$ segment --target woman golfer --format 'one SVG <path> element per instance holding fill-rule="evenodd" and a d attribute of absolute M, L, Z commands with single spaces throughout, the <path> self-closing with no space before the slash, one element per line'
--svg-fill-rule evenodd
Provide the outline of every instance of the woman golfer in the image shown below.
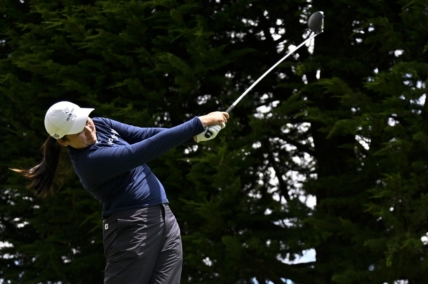
<path fill-rule="evenodd" d="M 104 283 L 179 283 L 182 269 L 182 246 L 179 226 L 169 207 L 165 189 L 146 163 L 172 148 L 193 140 L 199 142 L 214 139 L 230 116 L 225 112 L 213 112 L 203 116 L 195 117 L 184 123 L 171 128 L 141 128 L 121 123 L 110 119 L 98 117 L 91 119 L 89 115 L 93 108 L 81 108 L 75 104 L 66 101 L 57 103 L 50 107 L 45 116 L 45 127 L 50 136 L 43 145 L 44 158 L 42 162 L 29 170 L 14 169 L 33 181 L 28 188 L 34 189 L 37 195 L 43 197 L 49 192 L 58 163 L 61 146 L 67 147 L 74 169 L 85 189 L 103 204 L 103 242 L 106 261 Z M 212 136 L 207 139 L 204 134 L 207 126 L 211 126 Z"/>

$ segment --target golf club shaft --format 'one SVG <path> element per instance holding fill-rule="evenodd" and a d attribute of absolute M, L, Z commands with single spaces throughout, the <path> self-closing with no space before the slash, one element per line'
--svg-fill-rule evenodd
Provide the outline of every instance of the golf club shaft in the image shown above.
<path fill-rule="evenodd" d="M 287 58 L 306 43 L 307 42 L 315 37 L 320 33 L 313 33 L 313 34 L 299 45 L 292 51 L 287 54 L 276 63 L 261 76 L 237 99 L 235 101 L 225 112 L 230 113 L 239 102 L 246 96 L 248 92 L 252 90 L 255 85 L 256 85 L 268 74 L 276 67 Z M 205 137 L 209 138 L 212 134 L 212 132 L 208 129 L 205 134 Z"/>
<path fill-rule="evenodd" d="M 228 113 L 233 110 L 234 107 L 246 96 L 248 92 L 252 90 L 255 85 L 256 85 L 269 73 L 282 62 L 292 54 L 306 43 L 317 35 L 317 33 L 312 33 L 314 34 L 304 41 L 292 51 L 290 52 L 282 58 L 276 63 L 251 85 L 239 98 L 235 100 L 235 102 L 225 111 L 228 112 Z"/>

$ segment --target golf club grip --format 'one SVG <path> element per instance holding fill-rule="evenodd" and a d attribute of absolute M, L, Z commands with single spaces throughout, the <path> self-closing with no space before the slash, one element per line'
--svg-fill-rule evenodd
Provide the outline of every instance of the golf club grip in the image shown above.
<path fill-rule="evenodd" d="M 211 137 L 213 133 L 211 132 L 209 128 L 210 128 L 209 126 L 206 132 L 205 131 L 205 136 L 206 138 L 210 138 Z M 230 113 L 233 109 L 236 106 L 232 104 L 226 111 L 228 113 Z"/>

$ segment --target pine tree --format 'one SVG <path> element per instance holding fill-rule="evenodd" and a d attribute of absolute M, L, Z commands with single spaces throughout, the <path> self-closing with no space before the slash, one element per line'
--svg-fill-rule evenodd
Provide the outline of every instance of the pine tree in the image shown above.
<path fill-rule="evenodd" d="M 423 137 L 424 127 L 420 128 L 423 115 L 419 109 L 424 107 L 417 102 L 426 91 L 425 86 L 420 83 L 426 80 L 426 64 L 418 63 L 424 61 L 424 48 L 428 38 L 421 36 L 428 26 L 421 25 L 426 5 L 423 1 L 408 1 L 397 3 L 387 3 L 373 1 L 363 6 L 356 2 L 349 3 L 349 9 L 342 9 L 340 13 L 332 13 L 344 4 L 328 5 L 324 1 L 313 4 L 328 14 L 335 15 L 326 24 L 325 37 L 319 37 L 317 49 L 321 62 L 321 91 L 317 97 L 309 99 L 316 105 L 311 112 L 317 123 L 312 123 L 315 147 L 318 151 L 317 160 L 317 180 L 307 183 L 307 191 L 317 195 L 317 209 L 310 222 L 319 228 L 316 248 L 317 262 L 315 268 L 320 275 L 320 283 L 390 283 L 402 279 L 412 283 L 423 283 L 428 279 L 425 271 L 426 263 L 423 256 L 426 252 L 420 238 L 426 233 L 423 228 L 426 214 L 421 208 L 426 207 L 423 170 L 414 167 L 414 162 L 426 159 L 426 155 L 414 137 Z M 340 43 L 348 47 L 332 49 L 332 45 Z"/>
<path fill-rule="evenodd" d="M 232 112 L 230 122 L 214 141 L 175 148 L 149 164 L 166 188 L 169 200 L 182 230 L 184 252 L 183 283 L 283 283 L 286 278 L 298 283 L 392 283 L 400 278 L 420 284 L 426 281 L 426 247 L 420 239 L 426 233 L 425 106 L 420 100 L 426 92 L 426 4 L 422 1 L 379 2 L 337 1 L 172 1 L 7 1 L 1 6 L 0 31 L 0 98 L 1 158 L 0 239 L 13 246 L 0 248 L 0 279 L 28 283 L 98 283 L 102 281 L 104 264 L 101 234 L 101 206 L 83 189 L 72 170 L 65 151 L 61 161 L 62 170 L 54 187 L 56 195 L 40 201 L 25 189 L 26 181 L 10 171 L 9 167 L 27 167 L 36 164 L 40 156 L 38 149 L 46 137 L 43 120 L 46 109 L 58 100 L 70 100 L 82 106 L 95 108 L 94 116 L 105 116 L 134 125 L 169 127 L 214 110 L 224 110 L 261 75 L 284 55 L 288 49 L 301 43 L 308 34 L 306 20 L 312 12 L 320 10 L 326 14 L 325 31 L 315 39 L 314 49 L 303 47 L 260 82 Z M 291 264 L 308 249 L 316 249 L 316 262 Z M 314 209 L 306 203 L 311 197 L 317 199 Z"/>

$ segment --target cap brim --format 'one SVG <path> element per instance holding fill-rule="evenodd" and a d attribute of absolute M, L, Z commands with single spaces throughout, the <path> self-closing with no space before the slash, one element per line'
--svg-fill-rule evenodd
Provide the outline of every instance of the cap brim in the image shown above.
<path fill-rule="evenodd" d="M 75 112 L 76 116 L 76 118 L 73 124 L 73 125 L 66 135 L 69 135 L 76 134 L 82 131 L 83 130 L 90 113 L 95 109 L 93 108 L 80 108 L 79 110 Z"/>

